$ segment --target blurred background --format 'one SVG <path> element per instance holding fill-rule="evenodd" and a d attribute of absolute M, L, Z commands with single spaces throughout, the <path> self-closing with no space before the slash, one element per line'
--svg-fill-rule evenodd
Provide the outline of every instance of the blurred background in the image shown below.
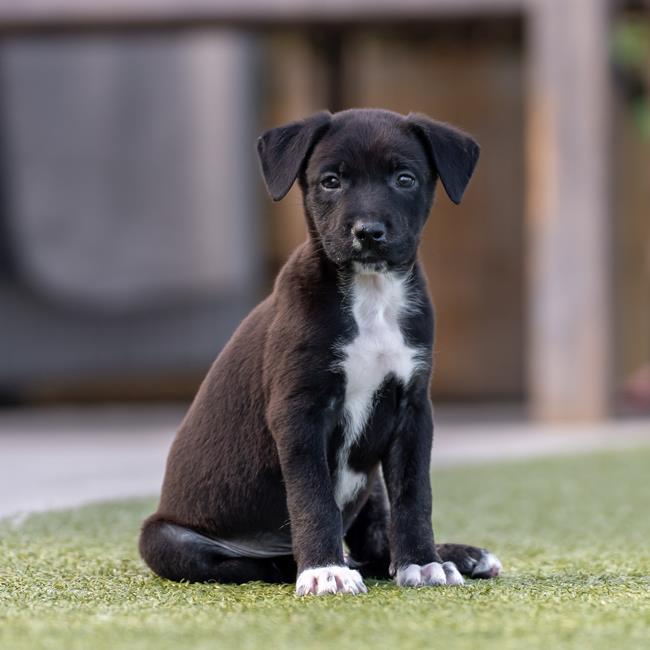
<path fill-rule="evenodd" d="M 269 291 L 276 271 L 305 235 L 298 190 L 274 206 L 265 194 L 255 159 L 255 138 L 262 130 L 319 110 L 366 106 L 425 113 L 470 131 L 482 145 L 482 157 L 463 204 L 455 208 L 441 191 L 420 248 L 438 315 L 433 402 L 481 422 L 498 408 L 521 423 L 611 422 L 633 416 L 650 438 L 650 136 L 650 2 L 593 0 L 336 0 L 319 4 L 304 0 L 132 0 L 31 0 L 2 0 L 0 12 L 0 434 L 38 430 L 47 438 L 53 411 L 69 414 L 53 428 L 62 433 L 75 429 L 75 414 L 100 404 L 148 403 L 157 415 L 118 416 L 134 436 L 169 408 L 174 426 L 215 356 L 246 312 Z M 101 427 L 103 409 L 81 421 Z"/>

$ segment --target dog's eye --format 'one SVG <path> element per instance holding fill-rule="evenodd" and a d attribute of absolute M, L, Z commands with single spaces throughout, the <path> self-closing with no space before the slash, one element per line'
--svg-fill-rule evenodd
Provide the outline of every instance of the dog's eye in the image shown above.
<path fill-rule="evenodd" d="M 336 189 L 340 188 L 341 184 L 339 177 L 335 174 L 331 173 L 325 175 L 321 180 L 321 186 L 326 189 Z"/>
<path fill-rule="evenodd" d="M 414 186 L 416 182 L 415 178 L 412 174 L 401 172 L 397 177 L 396 181 L 397 185 L 401 188 L 410 188 Z"/>

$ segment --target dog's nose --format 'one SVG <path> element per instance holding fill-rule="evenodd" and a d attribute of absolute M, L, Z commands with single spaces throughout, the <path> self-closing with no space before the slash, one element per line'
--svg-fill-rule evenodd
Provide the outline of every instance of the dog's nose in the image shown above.
<path fill-rule="evenodd" d="M 386 238 L 386 230 L 383 224 L 376 222 L 366 223 L 368 222 L 356 222 L 352 228 L 352 236 L 362 244 L 370 244 L 384 242 Z"/>

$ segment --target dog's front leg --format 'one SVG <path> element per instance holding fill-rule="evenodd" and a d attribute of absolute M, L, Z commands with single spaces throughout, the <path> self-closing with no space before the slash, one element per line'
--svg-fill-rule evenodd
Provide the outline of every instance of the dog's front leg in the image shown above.
<path fill-rule="evenodd" d="M 390 535 L 391 551 L 391 570 L 398 585 L 408 587 L 463 583 L 463 578 L 452 562 L 443 562 L 436 550 L 432 526 L 432 500 L 430 478 L 430 462 L 433 428 L 431 408 L 426 389 L 422 389 L 413 399 L 408 399 L 400 422 L 387 454 L 382 463 L 391 509 Z"/>
<path fill-rule="evenodd" d="M 298 595 L 338 593 L 356 594 L 367 591 L 359 572 L 348 568 L 345 563 L 342 542 L 343 534 L 341 513 L 336 503 L 326 455 L 326 418 L 314 412 L 307 416 L 300 415 L 300 405 L 288 405 L 283 415 L 274 419 L 273 431 L 277 446 L 285 485 L 291 528 L 293 550 L 298 572 L 296 591 Z"/>

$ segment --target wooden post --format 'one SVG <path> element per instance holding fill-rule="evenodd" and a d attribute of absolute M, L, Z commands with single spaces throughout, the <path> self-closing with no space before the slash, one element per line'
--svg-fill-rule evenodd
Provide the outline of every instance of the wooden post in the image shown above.
<path fill-rule="evenodd" d="M 607 0 L 539 0 L 531 6 L 529 25 L 530 89 L 528 101 L 527 149 L 528 173 L 527 242 L 529 283 L 528 346 L 530 403 L 532 416 L 539 419 L 594 419 L 606 416 L 610 410 L 611 352 L 612 325 L 610 227 L 609 113 L 608 4 Z"/>

